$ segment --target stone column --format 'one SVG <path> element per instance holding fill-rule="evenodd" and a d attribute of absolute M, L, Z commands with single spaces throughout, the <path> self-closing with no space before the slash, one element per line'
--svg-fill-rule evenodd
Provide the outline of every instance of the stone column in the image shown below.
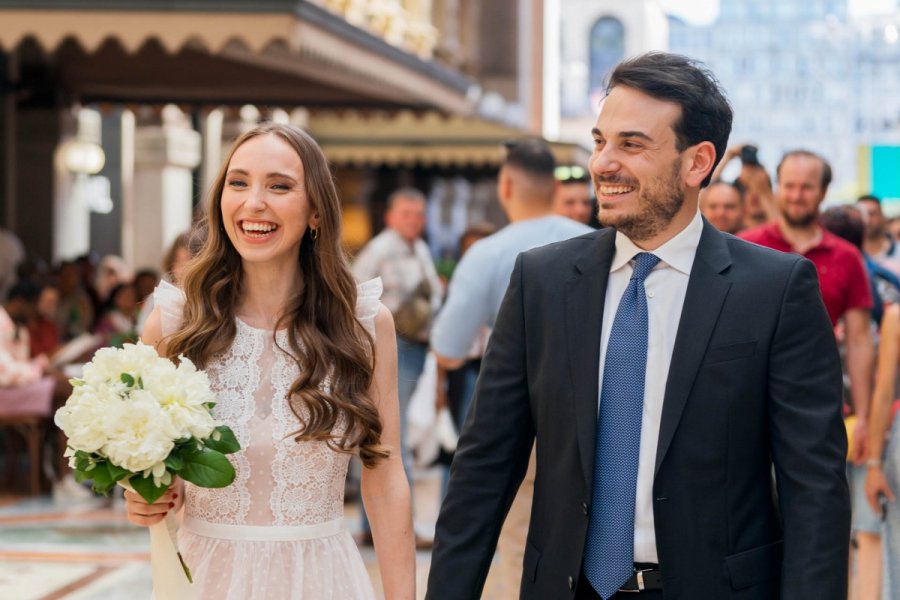
<path fill-rule="evenodd" d="M 223 127 L 226 113 L 219 107 L 210 111 L 203 121 L 202 129 L 204 158 L 201 168 L 201 201 L 205 203 L 207 194 L 212 185 L 224 159 L 223 146 Z"/>
<path fill-rule="evenodd" d="M 131 217 L 134 234 L 129 241 L 131 247 L 124 251 L 134 269 L 146 267 L 159 268 L 163 253 L 179 234 L 190 229 L 192 222 L 192 170 L 199 165 L 201 158 L 201 134 L 191 129 L 189 118 L 174 105 L 163 108 L 161 125 L 138 125 L 135 132 L 133 191 L 133 205 L 128 213 Z"/>

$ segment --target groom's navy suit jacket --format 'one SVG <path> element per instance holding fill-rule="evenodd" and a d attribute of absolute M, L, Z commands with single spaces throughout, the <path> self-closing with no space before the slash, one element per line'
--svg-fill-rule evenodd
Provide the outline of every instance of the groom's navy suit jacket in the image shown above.
<path fill-rule="evenodd" d="M 721 233 L 705 222 L 692 270 L 680 319 L 664 397 L 653 486 L 656 541 L 666 600 L 846 599 L 849 531 L 849 495 L 845 476 L 846 436 L 841 417 L 841 371 L 833 332 L 821 299 L 815 267 L 803 257 L 769 250 Z M 520 598 L 547 600 L 572 598 L 580 576 L 592 495 L 602 315 L 608 275 L 615 250 L 615 231 L 606 229 L 520 254 L 485 356 L 473 406 L 461 436 L 446 497 L 438 521 L 427 598 L 455 600 L 479 598 L 501 527 L 527 466 L 532 443 L 536 439 L 537 471 Z"/>

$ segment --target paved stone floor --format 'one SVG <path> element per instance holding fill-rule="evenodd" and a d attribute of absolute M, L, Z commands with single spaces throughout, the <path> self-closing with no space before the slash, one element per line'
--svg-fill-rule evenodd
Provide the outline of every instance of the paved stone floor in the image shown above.
<path fill-rule="evenodd" d="M 0 600 L 142 600 L 149 598 L 151 586 L 147 531 L 127 523 L 122 502 L 99 498 L 43 497 L 20 498 L 0 495 Z M 416 474 L 414 480 L 417 530 L 422 534 L 431 535 L 437 515 L 441 472 L 431 470 Z M 423 598 L 431 554 L 420 551 L 417 555 L 417 589 L 419 598 Z M 372 548 L 361 548 L 362 554 L 379 595 L 381 586 L 375 556 Z M 347 503 L 345 513 L 346 526 L 351 532 L 359 529 L 359 507 L 357 503 Z M 489 591 L 482 600 L 509 600 L 512 595 Z M 498 589 L 496 581 L 489 577 L 487 590 Z M 856 597 L 851 584 L 850 600 Z"/>
<path fill-rule="evenodd" d="M 0 495 L 0 600 L 141 600 L 150 596 L 151 582 L 148 549 L 147 531 L 126 522 L 123 502 L 101 498 L 43 497 L 23 498 Z M 441 473 L 431 469 L 415 476 L 416 530 L 425 535 L 433 535 Z M 430 558 L 429 552 L 419 551 L 417 555 L 418 596 L 423 599 Z M 374 552 L 370 547 L 360 550 L 380 595 L 381 584 Z M 347 503 L 345 514 L 347 528 L 351 531 L 359 529 L 359 507 L 357 503 Z"/>

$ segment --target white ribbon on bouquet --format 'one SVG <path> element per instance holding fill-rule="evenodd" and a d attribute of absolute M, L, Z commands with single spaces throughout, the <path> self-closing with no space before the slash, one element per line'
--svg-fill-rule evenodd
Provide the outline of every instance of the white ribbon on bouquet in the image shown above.
<path fill-rule="evenodd" d="M 182 559 L 177 546 L 177 534 L 178 524 L 173 512 L 169 512 L 162 521 L 148 527 L 150 536 L 150 549 L 153 591 L 153 597 L 157 600 L 198 600 L 197 591 L 188 577 L 189 569 Z M 134 491 L 130 484 L 123 480 L 117 483 L 128 491 Z"/>

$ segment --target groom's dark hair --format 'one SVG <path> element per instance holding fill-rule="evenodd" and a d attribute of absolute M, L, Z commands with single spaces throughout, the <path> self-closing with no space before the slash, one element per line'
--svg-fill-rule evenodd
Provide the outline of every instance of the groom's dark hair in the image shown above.
<path fill-rule="evenodd" d="M 650 52 L 619 63 L 610 75 L 607 94 L 617 85 L 632 88 L 656 99 L 677 104 L 681 109 L 681 117 L 673 124 L 678 152 L 704 141 L 709 141 L 714 145 L 716 152 L 715 164 L 700 186 L 705 187 L 710 183 L 713 171 L 725 152 L 732 125 L 733 111 L 718 81 L 708 68 L 700 62 L 681 55 L 662 52 Z"/>

